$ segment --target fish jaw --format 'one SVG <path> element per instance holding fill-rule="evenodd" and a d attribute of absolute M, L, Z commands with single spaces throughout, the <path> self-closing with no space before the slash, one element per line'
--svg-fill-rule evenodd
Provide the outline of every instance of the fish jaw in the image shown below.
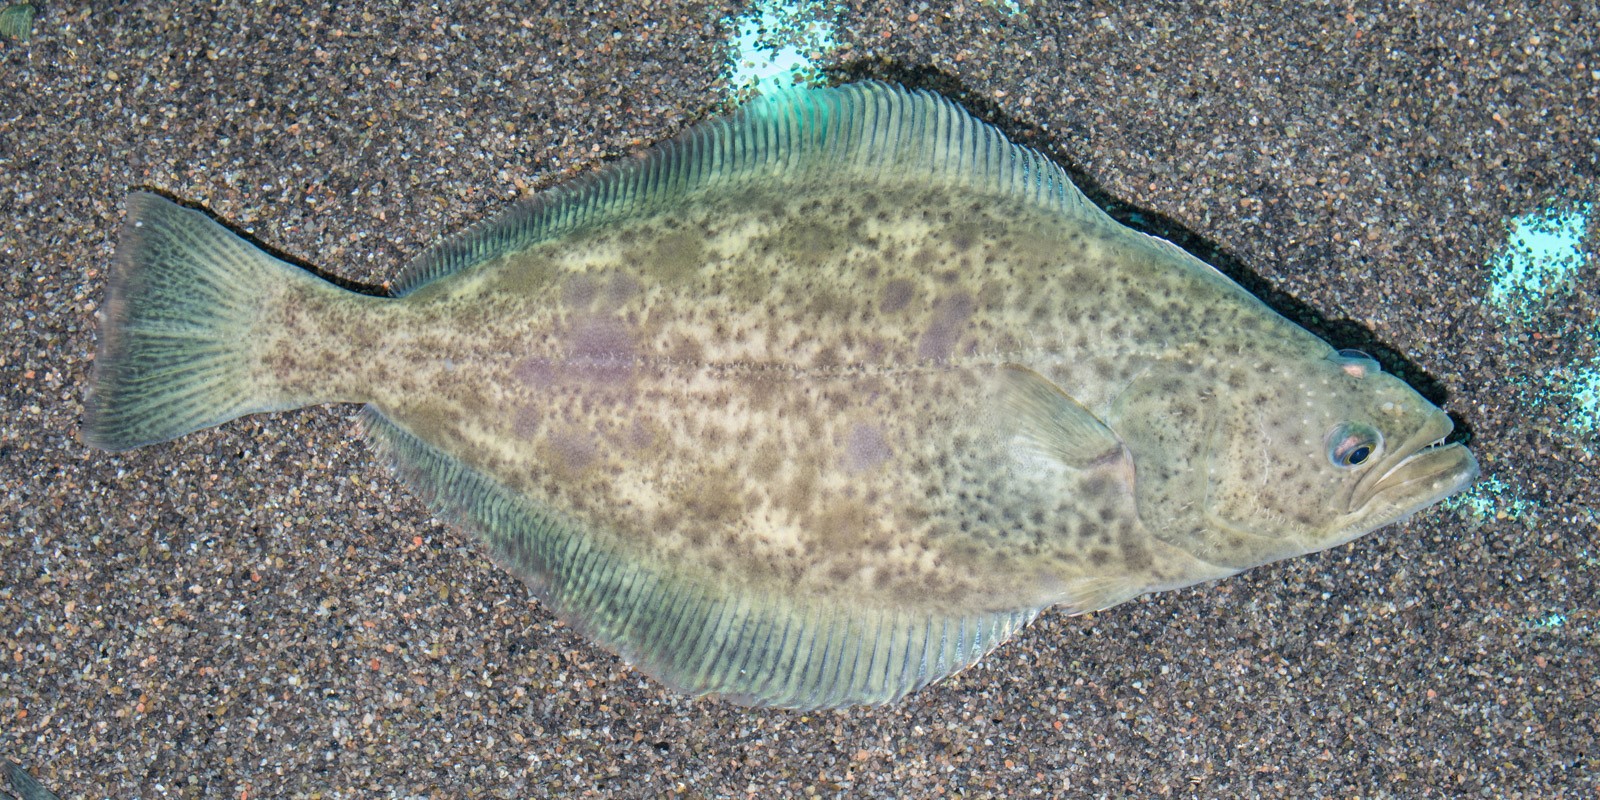
<path fill-rule="evenodd" d="M 1449 416 L 1434 408 L 1417 430 L 1382 457 L 1362 479 L 1352 485 L 1341 501 L 1334 498 L 1328 525 L 1291 534 L 1227 517 L 1210 508 L 1205 515 L 1206 525 L 1257 549 L 1254 556 L 1246 560 L 1206 558 L 1208 562 L 1240 569 L 1329 549 L 1353 541 L 1377 529 L 1398 522 L 1470 486 L 1480 474 L 1476 458 L 1461 444 L 1443 442 L 1454 428 Z"/>
<path fill-rule="evenodd" d="M 1440 410 L 1428 416 L 1423 426 L 1403 443 L 1380 468 L 1356 485 L 1351 495 L 1349 512 L 1352 522 L 1345 535 L 1336 539 L 1330 546 L 1349 541 L 1375 529 L 1405 518 L 1467 488 L 1479 477 L 1480 469 L 1476 459 L 1463 444 L 1443 442 L 1455 427 L 1448 415 Z"/>

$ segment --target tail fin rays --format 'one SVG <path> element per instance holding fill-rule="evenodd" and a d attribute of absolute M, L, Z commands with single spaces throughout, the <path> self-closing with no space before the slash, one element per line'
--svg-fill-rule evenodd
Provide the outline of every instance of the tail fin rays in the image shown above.
<path fill-rule="evenodd" d="M 82 437 L 87 444 L 107 450 L 121 450 L 170 439 L 247 414 L 298 406 L 279 397 L 256 356 L 257 327 L 268 299 L 289 282 L 321 280 L 304 270 L 274 258 L 200 212 L 182 207 L 155 194 L 137 193 L 129 197 L 128 214 L 102 311 L 100 343 L 86 403 Z"/>

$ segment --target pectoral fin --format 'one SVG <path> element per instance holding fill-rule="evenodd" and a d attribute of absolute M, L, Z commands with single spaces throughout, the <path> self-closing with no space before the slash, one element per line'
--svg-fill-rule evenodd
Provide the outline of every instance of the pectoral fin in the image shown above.
<path fill-rule="evenodd" d="M 1109 427 L 1080 403 L 1039 373 L 1018 364 L 1007 364 L 1001 367 L 998 394 L 998 418 L 1003 429 L 1011 438 L 1010 443 L 1013 453 L 1020 457 L 1047 459 L 1067 468 L 1082 470 L 1102 464 L 1123 454 L 1123 442 Z"/>

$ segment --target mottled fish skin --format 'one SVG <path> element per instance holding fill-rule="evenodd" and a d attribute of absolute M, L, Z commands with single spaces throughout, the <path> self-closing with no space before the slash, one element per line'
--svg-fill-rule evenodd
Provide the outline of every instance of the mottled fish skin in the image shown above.
<path fill-rule="evenodd" d="M 360 401 L 460 473 L 503 489 L 519 511 L 619 563 L 710 594 L 723 617 L 751 625 L 738 609 L 813 603 L 824 616 L 937 620 L 975 614 L 1027 617 L 1051 605 L 1080 613 L 1344 542 L 1465 487 L 1477 468 L 1460 446 L 1427 448 L 1449 432 L 1448 417 L 1371 361 L 1335 351 L 1179 248 L 1121 226 L 1085 202 L 1051 164 L 1065 200 L 1032 197 L 932 171 L 838 168 L 779 170 L 641 207 L 469 261 L 395 299 L 358 296 L 313 280 L 284 280 L 265 297 L 251 329 L 252 409 Z M 630 639 L 631 618 L 593 626 L 600 637 L 680 687 L 788 705 L 882 702 L 962 665 L 918 670 L 916 680 L 835 694 L 763 696 L 762 682 L 717 675 L 712 654 L 693 670 Z M 873 84 L 767 101 L 824 107 L 837 116 L 873 102 L 1004 140 L 940 100 Z M 555 568 L 495 545 L 507 566 L 542 586 Z M 733 652 L 741 633 L 713 620 L 706 641 Z M 585 600 L 558 601 L 563 611 L 586 623 Z M 482 512 L 465 511 L 463 525 L 483 532 Z M 449 487 L 430 491 L 449 510 Z"/>
<path fill-rule="evenodd" d="M 1025 364 L 1092 408 L 1104 409 L 1187 320 L 1163 311 L 1178 297 L 1242 326 L 1255 326 L 1253 299 L 1204 272 L 1198 281 L 1164 263 L 1170 253 L 1123 236 L 1113 224 L 1090 230 L 1026 208 L 934 191 L 769 185 L 540 245 L 499 263 L 446 278 L 385 308 L 340 296 L 361 309 L 298 310 L 266 326 L 279 332 L 268 359 L 285 383 L 314 391 L 333 378 L 413 433 L 549 506 L 563 508 L 635 555 L 762 590 L 844 595 L 867 605 L 932 603 L 944 609 L 1036 607 L 1062 601 L 1062 584 L 1113 572 L 1167 585 L 1204 567 L 1143 531 L 1126 482 L 1092 471 L 1057 484 L 1013 476 L 985 399 L 1004 364 Z M 350 342 L 366 355 L 357 362 L 345 356 Z M 1111 316 L 1118 306 L 1147 312 Z"/>

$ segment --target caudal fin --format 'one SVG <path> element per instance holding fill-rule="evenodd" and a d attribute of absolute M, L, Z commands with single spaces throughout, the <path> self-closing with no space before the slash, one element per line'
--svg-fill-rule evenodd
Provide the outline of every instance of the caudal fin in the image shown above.
<path fill-rule="evenodd" d="M 112 451 L 167 440 L 247 414 L 289 407 L 260 369 L 252 344 L 259 339 L 258 323 L 267 300 L 286 285 L 322 281 L 304 270 L 274 258 L 201 213 L 152 194 L 138 192 L 129 197 L 127 217 L 102 311 L 99 348 L 86 404 L 82 438 L 87 444 Z"/>

